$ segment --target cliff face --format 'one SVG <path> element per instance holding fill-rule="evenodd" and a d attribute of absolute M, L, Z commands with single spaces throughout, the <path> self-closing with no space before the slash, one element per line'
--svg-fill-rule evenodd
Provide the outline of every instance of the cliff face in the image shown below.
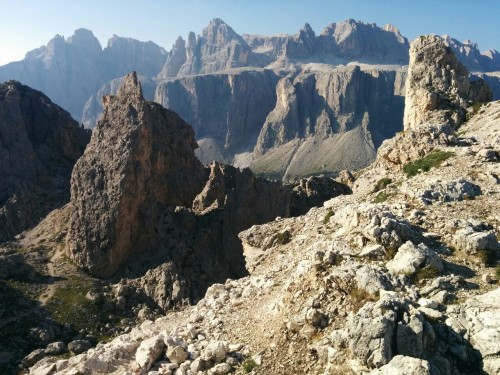
<path fill-rule="evenodd" d="M 374 151 L 386 137 L 390 137 L 401 128 L 401 121 L 403 110 L 403 97 L 395 95 L 399 81 L 403 79 L 405 72 L 385 71 L 363 71 L 357 66 L 326 71 L 301 73 L 292 80 L 284 77 L 278 84 L 276 93 L 277 97 L 276 106 L 268 116 L 262 128 L 254 150 L 253 168 L 266 174 L 276 168 L 269 164 L 273 160 L 283 166 L 281 171 L 272 177 L 283 177 L 288 167 L 293 165 L 293 178 L 309 174 L 339 171 L 347 167 L 353 167 L 356 162 L 358 167 L 367 166 L 374 158 Z M 323 158 L 311 149 L 326 151 L 335 144 L 336 151 L 352 148 L 348 158 L 345 153 L 339 152 L 346 159 L 343 163 L 328 151 Z M 313 151 L 316 158 L 307 157 Z M 269 153 L 269 157 L 262 156 Z"/>
<path fill-rule="evenodd" d="M 404 126 L 406 130 L 427 122 L 442 123 L 448 123 L 456 127 L 463 123 L 466 118 L 466 108 L 473 102 L 485 102 L 491 100 L 492 92 L 483 80 L 469 82 L 469 73 L 466 67 L 459 62 L 450 48 L 446 46 L 442 38 L 435 36 L 422 36 L 412 43 L 410 51 L 410 65 L 406 87 L 406 102 L 404 116 Z"/>
<path fill-rule="evenodd" d="M 229 74 L 215 74 L 181 78 L 159 84 L 156 90 L 155 101 L 176 112 L 183 118 L 192 125 L 199 140 L 210 139 L 215 140 L 219 145 L 219 152 L 227 155 L 230 161 L 236 153 L 252 151 L 263 123 L 276 102 L 275 86 L 278 78 L 275 74 L 269 71 L 244 71 L 239 73 Z M 210 149 L 202 147 L 198 155 L 203 162 L 210 163 L 213 159 L 209 159 Z"/>
<path fill-rule="evenodd" d="M 73 165 L 82 154 L 90 136 L 89 132 L 80 128 L 67 112 L 51 102 L 49 98 L 40 92 L 14 81 L 0 85 L 0 177 L 0 237 L 0 241 L 6 240 L 39 222 L 39 220 L 55 208 L 64 205 L 69 199 L 69 181 Z"/>
<path fill-rule="evenodd" d="M 71 191 L 72 212 L 69 234 L 69 253 L 76 263 L 97 275 L 107 277 L 117 271 L 123 263 L 133 255 L 146 251 L 155 244 L 155 222 L 163 207 L 190 204 L 202 186 L 205 174 L 201 165 L 194 155 L 196 144 L 193 131 L 180 117 L 156 104 L 144 101 L 137 75 L 128 75 L 116 97 L 107 97 L 103 118 L 94 131 L 86 152 L 75 166 L 72 176 Z"/>

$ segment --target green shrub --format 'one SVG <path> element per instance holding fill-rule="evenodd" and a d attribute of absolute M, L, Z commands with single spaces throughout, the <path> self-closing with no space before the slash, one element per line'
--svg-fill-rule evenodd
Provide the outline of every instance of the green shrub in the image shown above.
<path fill-rule="evenodd" d="M 257 364 L 253 359 L 249 358 L 242 363 L 242 367 L 245 373 L 249 373 L 253 371 L 253 370 L 259 366 Z"/>
<path fill-rule="evenodd" d="M 408 177 L 412 177 L 423 171 L 429 171 L 431 168 L 440 166 L 443 162 L 449 158 L 454 155 L 454 153 L 445 151 L 434 151 L 423 158 L 410 162 L 404 165 L 403 170 Z"/>
<path fill-rule="evenodd" d="M 392 184 L 392 179 L 388 178 L 381 178 L 375 185 L 373 192 L 377 192 L 381 190 L 386 188 L 391 182 Z"/>
<path fill-rule="evenodd" d="M 381 192 L 379 192 L 372 201 L 372 203 L 382 203 L 386 201 L 391 195 L 383 191 Z"/>

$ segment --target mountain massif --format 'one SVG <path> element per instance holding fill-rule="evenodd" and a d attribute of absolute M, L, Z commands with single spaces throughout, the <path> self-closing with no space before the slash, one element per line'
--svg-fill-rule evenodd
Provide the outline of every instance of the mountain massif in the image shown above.
<path fill-rule="evenodd" d="M 321 176 L 302 180 L 294 186 L 257 178 L 250 170 L 216 163 L 204 167 L 195 156 L 196 142 L 192 128 L 174 112 L 144 98 L 137 73 L 127 74 L 116 94 L 104 97 L 104 112 L 71 175 L 69 204 L 50 212 L 38 225 L 0 246 L 0 291 L 8 303 L 0 316 L 0 358 L 7 371 L 22 371 L 31 375 L 78 374 L 328 374 L 406 374 L 411 375 L 498 374 L 500 349 L 499 229 L 500 101 L 477 105 L 492 94 L 484 83 L 470 83 L 467 71 L 441 37 L 426 36 L 412 42 L 405 86 L 405 130 L 382 142 L 372 164 L 356 174 L 344 170 L 336 181 Z"/>
<path fill-rule="evenodd" d="M 43 91 L 88 127 L 94 127 L 103 110 L 101 99 L 105 94 L 115 94 L 125 74 L 132 70 L 137 71 L 146 97 L 176 112 L 194 128 L 199 147 L 195 153 L 203 163 L 208 164 L 214 160 L 240 167 L 249 167 L 257 174 L 285 181 L 320 173 L 337 175 L 342 169 L 361 169 L 373 160 L 380 143 L 403 128 L 404 86 L 409 55 L 409 43 L 392 24 L 382 27 L 352 20 L 329 24 L 318 36 L 307 23 L 296 35 L 263 36 L 255 35 L 240 35 L 220 19 L 213 19 L 200 35 L 191 32 L 185 40 L 180 36 L 168 52 L 153 43 L 113 36 L 104 50 L 89 30 L 80 29 L 67 39 L 57 36 L 45 47 L 29 52 L 24 60 L 0 67 L 0 80 L 15 79 Z M 462 43 L 445 35 L 444 41 L 470 71 L 488 82 L 495 98 L 500 98 L 499 57 L 497 51 L 487 51 L 482 54 L 474 43 L 467 41 Z M 338 149 L 333 155 L 326 150 Z"/>
<path fill-rule="evenodd" d="M 91 92 L 84 108 L 96 124 L 90 132 L 41 92 L 12 80 L 0 86 L 0 229 L 0 372 L 7 374 L 53 375 L 98 374 L 134 375 L 283 374 L 458 375 L 500 373 L 500 207 L 500 101 L 490 102 L 495 96 L 496 52 L 480 54 L 474 44 L 431 35 L 417 38 L 410 44 L 392 25 L 383 28 L 350 20 L 328 26 L 317 36 L 308 24 L 296 36 L 241 36 L 217 18 L 201 34 L 178 39 L 169 53 L 154 44 L 113 37 L 104 51 L 89 31 L 80 29 L 71 38 L 56 37 L 48 46 L 29 53 L 24 61 L 7 65 L 8 69 L 47 73 L 57 90 L 70 82 L 84 85 Z M 258 177 L 248 166 L 276 181 Z M 141 64 L 138 72 L 121 72 Z M 95 80 L 85 78 L 92 69 Z"/>

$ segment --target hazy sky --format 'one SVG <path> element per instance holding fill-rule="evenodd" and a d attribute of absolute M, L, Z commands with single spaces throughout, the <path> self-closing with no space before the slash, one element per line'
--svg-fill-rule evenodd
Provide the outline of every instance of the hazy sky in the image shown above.
<path fill-rule="evenodd" d="M 85 0 L 0 0 L 0 64 L 23 59 L 26 52 L 45 44 L 57 34 L 70 37 L 75 29 L 82 27 L 92 30 L 104 48 L 109 38 L 114 34 L 125 37 L 132 37 L 143 41 L 152 40 L 169 51 L 178 34 L 185 38 L 190 30 L 199 34 L 212 18 L 220 17 L 238 33 L 272 34 L 283 33 L 294 34 L 308 21 L 318 35 L 327 24 L 351 18 L 383 26 L 387 23 L 395 24 L 404 36 L 411 40 L 419 35 L 428 33 L 447 34 L 459 40 L 469 39 L 478 43 L 481 50 L 492 49 L 500 50 L 500 0 L 299 0 L 180 0 L 176 1 L 166 0 Z"/>

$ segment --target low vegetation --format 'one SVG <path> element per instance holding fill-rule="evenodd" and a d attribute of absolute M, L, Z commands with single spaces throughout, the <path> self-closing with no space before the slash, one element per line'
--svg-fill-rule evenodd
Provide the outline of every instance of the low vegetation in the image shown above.
<path fill-rule="evenodd" d="M 333 216 L 334 212 L 331 210 L 329 210 L 327 214 L 325 216 L 323 220 L 323 224 L 326 225 L 329 223 L 331 217 Z"/>
<path fill-rule="evenodd" d="M 434 151 L 427 155 L 423 158 L 410 162 L 404 165 L 403 170 L 408 177 L 412 177 L 422 172 L 427 172 L 432 168 L 439 167 L 443 162 L 455 154 L 453 152 L 443 151 Z"/>
<path fill-rule="evenodd" d="M 466 116 L 466 121 L 469 121 L 473 116 L 477 114 L 480 110 L 486 103 L 482 102 L 475 102 L 468 108 L 468 112 Z"/>
<path fill-rule="evenodd" d="M 372 203 L 382 203 L 388 200 L 388 198 L 392 195 L 384 191 L 382 191 L 378 193 L 372 201 Z"/>
<path fill-rule="evenodd" d="M 491 250 L 479 250 L 478 252 L 478 256 L 482 263 L 483 264 L 488 267 L 492 267 L 496 265 L 497 259 L 497 255 L 495 251 Z"/>
<path fill-rule="evenodd" d="M 54 295 L 47 304 L 46 308 L 52 317 L 53 320 L 75 332 L 82 330 L 87 331 L 90 327 L 96 331 L 91 334 L 99 335 L 98 328 L 108 321 L 107 316 L 103 309 L 87 299 L 86 296 L 87 292 L 96 287 L 94 281 L 73 277 L 64 282 L 64 284 L 58 287 Z"/>
<path fill-rule="evenodd" d="M 245 373 L 249 373 L 253 371 L 254 369 L 258 367 L 257 363 L 251 358 L 247 358 L 242 364 L 242 367 Z"/>
<path fill-rule="evenodd" d="M 380 178 L 382 179 L 378 180 L 374 187 L 374 188 L 373 192 L 377 192 L 384 189 L 390 184 L 392 183 L 392 179 L 390 178 Z"/>
<path fill-rule="evenodd" d="M 428 267 L 426 267 L 418 269 L 416 273 L 412 275 L 411 279 L 412 279 L 413 283 L 418 284 L 427 279 L 431 279 L 435 278 L 439 276 L 439 272 L 436 269 Z"/>

